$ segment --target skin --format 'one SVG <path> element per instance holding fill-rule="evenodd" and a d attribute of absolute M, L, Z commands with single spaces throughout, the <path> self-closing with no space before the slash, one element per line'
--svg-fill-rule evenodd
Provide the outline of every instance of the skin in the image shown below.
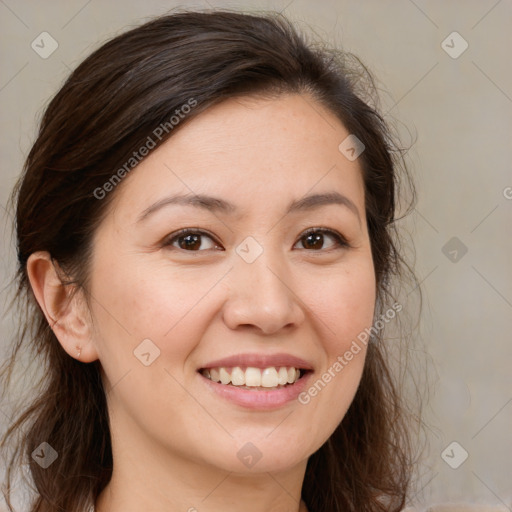
<path fill-rule="evenodd" d="M 116 189 L 112 208 L 95 233 L 89 285 L 89 305 L 80 293 L 70 300 L 45 252 L 32 254 L 27 267 L 34 292 L 64 350 L 84 363 L 101 360 L 111 423 L 114 464 L 112 479 L 95 504 L 99 512 L 155 511 L 294 512 L 306 510 L 299 499 L 308 457 L 324 443 L 345 415 L 360 382 L 365 356 L 364 348 L 305 406 L 296 400 L 272 411 L 254 411 L 234 404 L 211 392 L 196 370 L 210 361 L 239 353 L 291 354 L 309 361 L 314 369 L 312 384 L 347 351 L 358 334 L 372 324 L 376 289 L 369 237 L 366 226 L 363 179 L 358 161 L 349 161 L 337 148 L 349 134 L 336 117 L 306 95 L 283 95 L 276 99 L 246 98 L 223 101 L 182 126 L 168 141 L 148 155 Z M 237 213 L 216 212 L 185 205 L 165 206 L 137 223 L 137 219 L 151 204 L 177 193 L 210 195 L 235 203 Z M 344 195 L 355 204 L 359 217 L 344 205 L 328 204 L 306 211 L 284 214 L 289 203 L 310 194 L 334 191 Z M 194 250 L 184 249 L 183 239 L 164 244 L 180 228 L 199 228 L 210 232 L 214 238 L 203 237 Z M 336 231 L 345 237 L 351 247 L 341 247 L 328 233 L 318 245 L 305 240 L 304 230 L 322 227 Z M 160 349 L 160 356 L 146 367 L 132 353 L 144 339 L 150 339 Z M 250 235 L 264 250 L 250 265 L 235 250 Z M 261 458 L 251 469 L 242 464 L 236 453 L 249 441 L 261 452 Z"/>

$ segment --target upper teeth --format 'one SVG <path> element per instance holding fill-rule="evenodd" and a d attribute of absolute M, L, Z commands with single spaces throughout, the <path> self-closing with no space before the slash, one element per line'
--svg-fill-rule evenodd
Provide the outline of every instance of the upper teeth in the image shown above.
<path fill-rule="evenodd" d="M 280 385 L 292 384 L 298 380 L 300 376 L 300 370 L 293 367 L 268 367 L 263 369 L 252 367 L 248 367 L 244 370 L 239 367 L 227 368 L 221 367 L 202 370 L 202 374 L 213 381 L 237 386 L 260 387 L 276 387 Z"/>

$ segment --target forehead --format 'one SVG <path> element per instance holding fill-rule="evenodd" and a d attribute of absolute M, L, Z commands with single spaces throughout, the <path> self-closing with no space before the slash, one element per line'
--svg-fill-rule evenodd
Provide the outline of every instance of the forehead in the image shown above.
<path fill-rule="evenodd" d="M 288 204 L 310 192 L 323 192 L 336 190 L 349 196 L 362 207 L 364 189 L 359 163 L 348 159 L 339 151 L 339 145 L 349 134 L 338 118 L 310 97 L 296 94 L 280 96 L 272 100 L 253 97 L 231 98 L 210 108 L 189 121 L 165 142 L 146 157 L 124 180 L 116 194 L 116 209 L 128 206 L 139 213 L 151 203 L 176 192 L 194 194 L 208 194 L 222 197 L 240 207 L 239 214 L 254 207 L 270 208 L 280 202 Z"/>

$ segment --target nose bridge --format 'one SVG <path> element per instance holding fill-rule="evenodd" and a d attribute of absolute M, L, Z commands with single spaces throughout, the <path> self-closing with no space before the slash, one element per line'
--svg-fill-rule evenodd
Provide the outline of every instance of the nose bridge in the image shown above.
<path fill-rule="evenodd" d="M 251 325 L 260 329 L 266 333 L 274 332 L 282 328 L 293 324 L 298 325 L 303 319 L 303 313 L 293 289 L 292 275 L 284 257 L 278 250 L 263 247 L 253 239 L 247 239 L 237 247 L 231 279 L 230 294 L 225 305 L 224 316 L 226 322 L 233 329 L 241 325 Z"/>

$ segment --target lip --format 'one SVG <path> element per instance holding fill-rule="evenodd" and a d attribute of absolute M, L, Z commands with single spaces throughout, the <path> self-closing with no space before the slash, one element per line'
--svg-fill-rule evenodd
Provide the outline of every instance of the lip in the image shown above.
<path fill-rule="evenodd" d="M 210 362 L 198 368 L 198 370 L 222 367 L 229 368 L 238 366 L 241 367 L 253 367 L 262 369 L 270 367 L 293 367 L 309 371 L 313 370 L 312 365 L 303 359 L 286 353 L 278 353 L 273 355 L 255 354 L 239 354 Z"/>
<path fill-rule="evenodd" d="M 224 399 L 234 404 L 247 409 L 266 411 L 278 409 L 292 402 L 297 400 L 299 395 L 306 387 L 313 373 L 312 371 L 308 371 L 296 382 L 279 389 L 271 390 L 249 390 L 230 385 L 225 385 L 212 381 L 198 372 L 198 376 L 212 392 Z M 273 367 L 273 364 L 268 365 Z M 288 365 L 293 367 L 293 364 Z"/>
<path fill-rule="evenodd" d="M 260 410 L 271 410 L 280 408 L 296 400 L 301 392 L 305 389 L 310 378 L 313 373 L 313 366 L 305 360 L 299 357 L 284 353 L 268 354 L 254 354 L 246 353 L 231 356 L 206 363 L 197 370 L 200 378 L 210 390 L 223 399 L 247 409 Z M 252 367 L 263 369 L 270 367 L 293 367 L 306 371 L 302 377 L 294 383 L 275 390 L 250 390 L 214 382 L 201 374 L 201 370 L 221 367 L 232 368 L 237 366 L 243 368 Z"/>

